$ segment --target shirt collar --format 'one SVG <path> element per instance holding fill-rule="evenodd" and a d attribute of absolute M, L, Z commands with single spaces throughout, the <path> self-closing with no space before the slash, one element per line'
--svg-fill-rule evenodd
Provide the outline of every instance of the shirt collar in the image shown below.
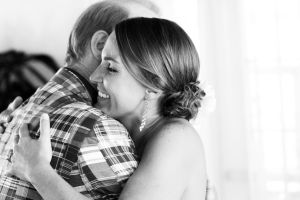
<path fill-rule="evenodd" d="M 73 69 L 66 67 L 65 68 L 66 70 L 74 74 L 82 83 L 86 88 L 92 100 L 92 105 L 94 105 L 96 103 L 97 99 L 97 91 L 85 78 Z"/>

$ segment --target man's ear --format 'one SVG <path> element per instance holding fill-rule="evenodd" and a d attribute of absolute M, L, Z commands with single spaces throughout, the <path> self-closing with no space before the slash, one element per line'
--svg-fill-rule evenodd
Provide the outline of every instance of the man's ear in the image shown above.
<path fill-rule="evenodd" d="M 108 37 L 109 36 L 107 32 L 102 30 L 98 30 L 100 31 L 95 32 L 92 37 L 91 40 L 91 50 L 95 58 L 97 58 L 99 61 L 101 58 L 101 54 L 104 47 L 104 45 Z"/>

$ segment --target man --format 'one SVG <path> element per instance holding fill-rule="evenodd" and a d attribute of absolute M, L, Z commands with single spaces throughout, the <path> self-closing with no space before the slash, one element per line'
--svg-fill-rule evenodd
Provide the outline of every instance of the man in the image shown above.
<path fill-rule="evenodd" d="M 103 1 L 92 5 L 81 15 L 75 24 L 70 36 L 66 60 L 67 66 L 58 71 L 54 77 L 43 87 L 37 90 L 35 94 L 20 107 L 14 111 L 14 117 L 7 127 L 1 138 L 0 144 L 5 144 L 1 154 L 0 171 L 0 199 L 41 199 L 41 197 L 32 185 L 28 182 L 5 174 L 10 166 L 13 140 L 21 125 L 25 123 L 34 124 L 42 113 L 49 113 L 51 124 L 52 159 L 50 164 L 56 171 L 62 177 L 79 192 L 92 199 L 114 199 L 118 197 L 123 185 L 137 166 L 136 156 L 133 143 L 124 127 L 119 123 L 105 115 L 100 111 L 92 107 L 96 100 L 97 92 L 92 84 L 88 81 L 91 74 L 101 62 L 101 52 L 107 38 L 117 23 L 129 17 L 140 16 L 154 16 L 155 14 L 137 1 L 127 1 L 120 2 L 116 1 Z M 30 129 L 30 137 L 38 137 L 40 131 L 33 125 Z"/>

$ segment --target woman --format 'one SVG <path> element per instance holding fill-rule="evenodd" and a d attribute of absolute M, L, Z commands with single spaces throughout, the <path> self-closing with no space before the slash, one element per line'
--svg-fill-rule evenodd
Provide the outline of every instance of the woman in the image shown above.
<path fill-rule="evenodd" d="M 188 121 L 195 117 L 201 104 L 201 100 L 205 95 L 204 91 L 198 86 L 199 60 L 195 47 L 186 33 L 176 24 L 167 20 L 152 18 L 134 18 L 122 22 L 117 25 L 114 32 L 109 36 L 102 53 L 102 63 L 91 76 L 91 80 L 97 84 L 98 92 L 98 101 L 97 105 L 102 111 L 121 122 L 128 130 L 136 145 L 137 150 L 141 158 L 139 166 L 125 186 L 120 198 L 133 200 L 140 199 L 204 199 L 206 188 L 206 172 L 203 148 L 199 135 Z M 13 161 L 15 175 L 28 179 L 45 199 L 87 199 L 82 195 L 75 192 L 62 178 L 57 175 L 50 165 L 51 155 L 51 147 L 49 135 L 49 120 L 44 116 L 41 120 L 41 136 L 39 140 L 31 140 L 28 136 L 28 130 L 24 126 L 20 131 L 20 139 L 15 145 Z"/>

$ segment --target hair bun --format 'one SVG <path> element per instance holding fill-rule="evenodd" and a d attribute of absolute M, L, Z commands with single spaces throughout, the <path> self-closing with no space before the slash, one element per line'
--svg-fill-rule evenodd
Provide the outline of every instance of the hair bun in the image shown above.
<path fill-rule="evenodd" d="M 195 81 L 197 82 L 191 82 L 185 85 L 183 89 L 181 91 L 175 92 L 169 92 L 164 95 L 161 101 L 162 115 L 168 117 L 172 117 L 183 118 L 189 120 L 193 118 L 197 115 L 198 111 L 198 110 L 201 106 L 201 102 L 203 98 L 206 94 L 204 90 L 199 87 L 200 81 Z"/>

